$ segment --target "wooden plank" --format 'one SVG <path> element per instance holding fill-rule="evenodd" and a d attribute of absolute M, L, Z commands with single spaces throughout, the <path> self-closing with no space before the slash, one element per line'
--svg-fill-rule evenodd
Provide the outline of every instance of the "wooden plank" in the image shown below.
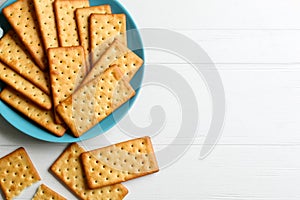
<path fill-rule="evenodd" d="M 250 1 L 244 0 L 212 0 L 208 1 L 202 0 L 190 0 L 189 2 L 185 3 L 179 0 L 167 0 L 163 1 L 155 0 L 144 2 L 142 6 L 147 9 L 141 9 L 140 5 L 131 0 L 119 0 L 130 12 L 133 16 L 135 20 L 140 27 L 155 28 L 161 27 L 171 29 L 255 29 L 299 29 L 300 27 L 298 20 L 300 16 L 298 8 L 300 7 L 300 2 L 293 0 L 288 0 L 284 1 L 280 0 L 254 0 Z"/>
<path fill-rule="evenodd" d="M 203 51 L 207 53 L 213 63 L 222 64 L 269 64 L 268 68 L 276 67 L 277 64 L 296 64 L 300 63 L 300 58 L 298 54 L 300 51 L 300 37 L 299 39 L 300 30 L 176 30 L 177 33 L 184 35 L 187 39 L 196 42 Z M 177 53 L 184 44 L 186 48 L 186 43 L 183 41 L 178 42 L 178 49 L 168 49 L 162 46 L 155 47 L 161 49 L 153 49 L 151 45 L 151 36 L 144 35 L 144 40 L 150 41 L 149 44 L 145 42 L 145 47 L 150 48 L 146 50 L 146 63 L 150 64 L 165 63 L 169 64 L 180 63 L 186 63 L 186 61 L 171 52 Z M 187 60 L 191 62 L 202 63 L 207 63 L 206 60 L 199 60 L 203 54 L 197 49 L 199 56 L 196 60 Z M 191 52 L 187 50 L 184 54 L 179 56 L 188 57 Z M 171 35 L 169 39 L 173 39 Z M 250 66 L 255 68 L 255 65 Z M 195 49 L 190 51 L 196 51 Z"/>
<path fill-rule="evenodd" d="M 295 185 L 299 185 L 300 175 L 300 164 L 296 158 L 300 152 L 300 146 L 283 146 L 279 145 L 269 146 L 262 146 L 258 145 L 251 146 L 237 145 L 239 146 L 222 145 L 218 146 L 210 157 L 204 160 L 199 160 L 198 157 L 201 146 L 193 145 L 177 162 L 167 167 L 161 166 L 162 168 L 160 172 L 156 174 L 131 181 L 124 184 L 131 191 L 127 198 L 132 199 L 154 199 L 158 198 L 166 200 L 169 199 L 191 199 L 195 200 L 202 199 L 214 200 L 229 199 L 253 200 L 266 199 L 275 200 L 284 199 L 295 200 L 299 198 L 300 194 L 299 190 L 295 190 Z M 43 181 L 70 200 L 75 197 L 71 194 L 48 173 L 46 169 L 53 160 L 54 157 L 62 151 L 61 147 L 56 145 L 50 144 L 40 143 L 33 148 L 43 147 L 50 149 L 38 151 L 28 148 L 33 161 L 36 162 L 43 158 L 43 162 L 39 162 L 38 169 L 43 177 Z M 34 185 L 23 193 L 18 199 L 29 199 L 38 185 Z M 8 148 L 0 147 L 1 156 L 8 152 Z M 52 156 L 43 156 L 42 154 L 50 151 L 52 151 Z M 174 150 L 181 147 L 177 146 L 173 146 Z M 161 147 L 154 145 L 155 150 Z"/>

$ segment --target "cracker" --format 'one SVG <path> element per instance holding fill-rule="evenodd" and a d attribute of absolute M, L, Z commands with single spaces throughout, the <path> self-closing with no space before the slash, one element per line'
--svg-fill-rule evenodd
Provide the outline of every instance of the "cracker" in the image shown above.
<path fill-rule="evenodd" d="M 16 34 L 12 29 L 6 33 L 0 41 L 0 60 L 12 69 L 39 88 L 47 94 L 50 95 L 50 89 L 48 73 L 43 72 L 34 62 L 24 46 L 23 45 Z"/>
<path fill-rule="evenodd" d="M 53 4 L 54 0 L 33 0 L 34 5 L 37 19 L 41 35 L 44 46 L 45 51 L 49 48 L 58 47 L 58 40 L 57 35 L 55 18 Z"/>
<path fill-rule="evenodd" d="M 90 39 L 89 38 L 89 17 L 92 13 L 105 14 L 109 14 L 111 13 L 111 9 L 109 5 L 102 5 L 100 6 L 95 6 L 84 8 L 78 8 L 75 13 L 78 31 L 80 41 L 80 45 L 83 46 L 85 52 L 86 58 L 87 63 L 91 63 L 88 61 L 90 60 L 89 57 L 90 50 L 89 43 Z"/>
<path fill-rule="evenodd" d="M 34 200 L 66 200 L 66 198 L 62 197 L 62 196 L 51 189 L 45 185 L 43 184 L 41 184 L 35 194 L 33 198 L 31 199 Z"/>
<path fill-rule="evenodd" d="M 71 143 L 65 150 L 58 158 L 51 167 L 50 169 L 56 177 L 60 180 L 78 197 L 83 200 L 91 200 L 114 199 L 122 199 L 127 195 L 128 191 L 122 184 L 117 184 L 93 190 L 86 188 L 86 182 L 81 163 L 80 156 L 85 150 L 76 143 Z"/>
<path fill-rule="evenodd" d="M 12 199 L 20 194 L 23 190 L 41 179 L 30 158 L 26 151 L 22 146 L 14 151 L 0 159 L 0 185 L 1 189 L 7 200 Z"/>
<path fill-rule="evenodd" d="M 54 119 L 54 117 L 51 111 L 41 109 L 41 108 L 37 106 L 29 100 L 27 99 L 19 93 L 16 92 L 12 89 L 8 87 L 1 91 L 0 95 L 0 99 L 1 99 L 8 104 L 23 114 L 27 117 L 35 122 L 45 129 L 51 132 L 55 135 L 57 136 L 61 136 L 65 133 L 66 129 L 64 126 L 59 125 L 55 124 Z"/>
<path fill-rule="evenodd" d="M 38 88 L 36 87 L 31 83 L 22 77 L 5 65 L 0 62 L 0 80 L 1 80 L 24 96 L 29 99 L 42 108 L 49 110 L 52 106 L 51 98 L 46 94 Z"/>
<path fill-rule="evenodd" d="M 143 64 L 143 60 L 134 53 L 118 40 L 115 40 L 107 50 L 96 63 L 88 74 L 84 80 L 83 84 L 88 82 L 105 71 L 108 67 L 114 65 L 118 66 L 121 71 L 128 80 L 131 80 L 132 78 L 142 65 Z"/>
<path fill-rule="evenodd" d="M 151 142 L 150 137 L 142 137 L 144 138 L 139 138 L 98 149 L 83 153 L 81 157 L 82 158 L 83 168 L 85 172 L 87 179 L 87 183 L 89 187 L 93 189 L 96 188 L 103 187 L 108 185 L 115 184 L 136 178 L 157 172 L 159 171 L 158 165 L 155 156 Z"/>
<path fill-rule="evenodd" d="M 48 55 L 50 76 L 53 102 L 54 108 L 58 105 L 70 95 L 74 92 L 74 91 L 79 85 L 83 79 L 86 73 L 85 59 L 83 47 L 78 46 L 76 47 L 64 47 L 52 48 L 48 50 Z M 55 113 L 56 121 L 57 123 L 61 123 L 57 115 Z"/>
<path fill-rule="evenodd" d="M 114 40 L 115 39 L 117 39 L 125 45 L 127 44 L 126 33 L 126 15 L 124 14 L 92 14 L 90 17 L 90 40 L 91 56 L 92 64 L 95 64 L 96 62 L 107 49 Z"/>
<path fill-rule="evenodd" d="M 88 7 L 89 5 L 89 1 L 87 0 L 60 0 L 54 2 L 54 7 L 56 19 L 58 34 L 59 44 L 64 47 L 67 46 L 78 46 L 79 44 L 79 39 L 77 31 L 75 16 L 75 11 L 77 8 L 81 8 Z"/>
<path fill-rule="evenodd" d="M 44 71 L 47 67 L 47 61 L 38 29 L 38 26 L 35 14 L 35 12 L 32 0 L 19 0 L 14 3 L 4 8 L 2 11 L 4 15 L 19 37 L 38 66 Z"/>
<path fill-rule="evenodd" d="M 88 83 L 82 86 L 74 93 L 70 96 L 57 107 L 57 111 L 67 125 L 71 130 L 75 137 L 79 137 L 95 125 L 112 113 L 116 109 L 128 100 L 135 95 L 135 92 L 126 80 L 122 79 L 122 75 L 119 69 L 113 66 L 107 70 L 100 76 L 99 76 Z"/>

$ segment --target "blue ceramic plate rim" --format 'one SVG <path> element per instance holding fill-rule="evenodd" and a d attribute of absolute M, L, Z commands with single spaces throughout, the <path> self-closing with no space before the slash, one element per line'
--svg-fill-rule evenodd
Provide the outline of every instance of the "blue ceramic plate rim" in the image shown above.
<path fill-rule="evenodd" d="M 132 86 L 136 91 L 136 95 L 126 103 L 115 111 L 109 116 L 87 132 L 79 138 L 74 137 L 68 129 L 67 133 L 63 137 L 58 137 L 52 134 L 16 111 L 0 100 L 0 115 L 14 127 L 23 133 L 32 137 L 43 141 L 59 143 L 68 143 L 77 142 L 85 140 L 90 139 L 104 133 L 110 129 L 118 123 L 127 113 L 134 103 L 136 99 L 139 92 L 139 89 L 142 83 L 144 72 L 144 64 L 130 82 Z M 127 31 L 134 30 L 134 42 L 132 39 L 133 37 L 128 37 L 128 46 L 129 48 L 138 46 L 142 48 L 133 50 L 138 56 L 145 60 L 144 51 L 141 37 L 139 33 L 136 25 L 133 19 L 127 10 L 116 0 L 90 0 L 90 6 L 109 4 L 111 7 L 113 13 L 122 13 L 126 14 L 127 26 Z M 6 20 L 2 14 L 2 9 L 16 1 L 17 0 L 9 0 L 0 7 L 1 14 L 0 17 L 1 26 L 5 32 L 10 28 Z M 0 92 L 4 86 L 4 85 L 1 81 L 0 84 Z"/>

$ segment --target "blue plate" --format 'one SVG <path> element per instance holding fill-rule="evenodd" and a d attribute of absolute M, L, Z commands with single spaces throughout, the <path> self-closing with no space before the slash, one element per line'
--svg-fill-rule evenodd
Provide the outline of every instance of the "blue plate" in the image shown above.
<path fill-rule="evenodd" d="M 99 135 L 105 132 L 114 126 L 117 122 L 121 120 L 128 111 L 133 104 L 135 100 L 136 96 L 132 98 L 132 99 L 115 111 L 110 115 L 93 128 L 80 137 L 76 138 L 68 131 L 64 136 L 60 137 L 55 136 L 46 130 L 42 128 L 13 109 L 4 103 L 0 99 L 0 114 L 11 124 L 16 128 L 22 132 L 35 138 L 45 141 L 63 143 L 68 143 L 81 141 L 89 139 Z M 144 60 L 144 52 L 141 37 L 138 31 L 135 23 L 131 16 L 121 4 L 115 0 L 90 0 L 90 5 L 93 6 L 107 4 L 111 6 L 113 13 L 122 13 L 126 14 L 127 19 L 127 37 L 128 47 Z M 131 81 L 132 86 L 138 95 L 138 93 L 142 82 L 144 70 L 144 66 L 142 66 L 135 76 Z M 1 14 L 0 17 L 1 26 L 5 32 L 9 31 L 10 27 L 7 21 L 2 14 L 2 9 L 15 1 L 16 0 L 8 0 L 5 4 L 0 7 Z M 4 86 L 4 84 L 0 82 L 0 92 Z M 140 47 L 140 48 L 135 50 L 136 47 Z"/>

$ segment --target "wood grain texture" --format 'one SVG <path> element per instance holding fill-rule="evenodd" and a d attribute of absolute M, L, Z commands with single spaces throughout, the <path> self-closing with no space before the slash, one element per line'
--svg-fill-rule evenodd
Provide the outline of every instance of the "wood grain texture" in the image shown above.
<path fill-rule="evenodd" d="M 204 81 L 189 64 L 175 56 L 160 51 L 146 50 L 146 65 L 161 64 L 181 74 L 191 86 L 199 104 L 199 128 L 194 142 L 182 157 L 171 165 L 163 167 L 159 173 L 123 184 L 130 190 L 126 199 L 139 200 L 167 199 L 244 200 L 298 200 L 300 196 L 298 188 L 300 177 L 300 162 L 298 158 L 300 153 L 299 119 L 300 81 L 299 37 L 300 31 L 300 3 L 293 0 L 256 0 L 252 1 L 242 0 L 217 0 L 205 1 L 191 0 L 183 7 L 182 2 L 177 0 L 154 1 L 144 1 L 142 5 L 130 0 L 119 0 L 132 15 L 140 28 L 167 28 L 183 34 L 197 42 L 208 54 L 215 63 L 223 82 L 226 96 L 226 119 L 221 139 L 212 153 L 205 160 L 199 160 L 199 155 L 210 124 L 211 114 L 211 100 Z M 167 121 L 163 130 L 153 138 L 154 150 L 159 151 L 165 148 L 177 135 L 180 121 L 180 107 L 172 93 L 159 87 L 144 87 L 129 114 L 137 125 L 144 126 L 151 124 L 150 109 L 158 103 L 172 110 L 166 110 Z M 28 149 L 45 183 L 69 199 L 74 199 L 74 195 L 67 191 L 48 173 L 47 169 L 57 156 L 62 152 L 66 145 L 46 143 L 34 140 L 11 127 L 4 119 L 0 119 L 0 156 L 4 155 L 22 144 Z M 86 149 L 90 150 L 129 139 L 117 126 L 105 134 L 82 144 Z M 177 145 L 173 146 L 174 151 L 189 143 L 190 138 L 182 137 Z M 31 188 L 22 194 L 18 199 L 30 199 L 35 190 Z M 162 158 L 158 155 L 159 164 L 163 163 Z M 204 70 L 209 71 L 210 69 L 202 65 Z M 38 162 L 42 157 L 45 162 Z M 153 16 L 153 9 L 157 14 Z"/>

